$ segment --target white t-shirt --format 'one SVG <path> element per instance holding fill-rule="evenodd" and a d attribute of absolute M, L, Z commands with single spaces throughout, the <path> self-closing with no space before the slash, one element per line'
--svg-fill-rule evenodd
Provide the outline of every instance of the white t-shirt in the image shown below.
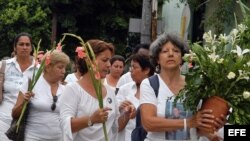
<path fill-rule="evenodd" d="M 7 124 L 11 124 L 12 119 L 11 115 L 12 109 L 14 106 L 16 102 L 18 95 L 20 89 L 26 77 L 31 78 L 32 78 L 34 67 L 34 65 L 35 61 L 33 60 L 32 64 L 23 72 L 22 72 L 18 63 L 16 59 L 16 57 L 6 60 L 6 65 L 4 77 L 5 76 L 3 90 L 4 88 L 3 95 L 3 100 L 1 104 L 0 105 L 0 120 Z"/>
<path fill-rule="evenodd" d="M 117 83 L 116 87 L 118 88 L 125 84 L 133 81 L 133 80 L 131 76 L 131 72 L 128 72 L 122 75 Z"/>
<path fill-rule="evenodd" d="M 56 141 L 61 141 L 62 133 L 60 126 L 59 118 L 59 114 L 60 106 L 59 108 L 60 98 L 62 93 L 64 89 L 64 85 L 63 85 L 59 83 L 59 86 L 56 95 L 58 99 L 56 103 L 56 108 L 53 112 L 51 109 L 51 106 L 53 102 L 53 98 L 51 92 L 51 88 L 47 81 L 44 79 L 43 74 L 42 74 L 36 84 L 32 91 L 35 95 L 35 96 L 31 98 L 30 102 L 30 106 L 25 133 L 28 137 L 29 136 L 35 137 L 41 140 L 45 140 L 48 139 Z M 28 83 L 24 83 L 24 84 L 20 90 L 23 94 L 27 91 L 28 87 Z"/>
<path fill-rule="evenodd" d="M 60 105 L 61 110 L 60 113 L 60 121 L 63 132 L 63 140 L 66 141 L 105 141 L 103 130 L 103 127 L 101 123 L 97 123 L 90 127 L 85 128 L 73 134 L 72 135 L 71 126 L 71 118 L 74 117 L 90 116 L 91 115 L 98 109 L 99 109 L 99 105 L 98 100 L 86 92 L 77 82 L 73 82 L 72 84 L 66 85 L 66 87 L 62 95 Z M 108 119 L 106 122 L 106 126 L 107 132 L 109 139 L 109 141 L 113 141 L 114 133 L 115 135 L 118 131 L 118 122 L 119 112 L 114 92 L 108 87 L 106 87 L 107 93 L 103 100 L 104 107 L 109 107 L 112 109 L 109 113 Z"/>
<path fill-rule="evenodd" d="M 174 100 L 174 95 L 165 83 L 164 83 L 159 74 L 157 74 L 159 79 L 159 87 L 158 98 L 156 98 L 153 88 L 151 87 L 148 79 L 144 79 L 141 84 L 140 89 L 141 95 L 140 100 L 140 104 L 142 104 L 147 103 L 155 105 L 157 108 L 157 116 L 160 117 L 164 117 L 173 118 L 174 112 L 172 103 Z M 192 128 L 193 129 L 187 130 L 190 132 L 185 132 L 185 134 L 180 133 L 182 134 L 181 135 L 180 137 L 179 132 L 183 132 L 183 130 L 178 130 L 175 132 L 148 132 L 146 141 L 156 141 L 177 140 L 179 141 L 184 139 L 179 139 L 177 138 L 183 137 L 190 136 L 190 140 L 194 141 L 198 139 L 197 138 L 196 129 Z M 181 103 L 177 103 L 177 106 L 180 111 L 178 118 L 182 119 L 187 117 L 181 117 L 184 116 L 190 116 L 191 113 L 185 112 Z"/>
<path fill-rule="evenodd" d="M 120 103 L 126 100 L 130 101 L 135 107 L 136 108 L 138 108 L 139 104 L 139 98 L 138 100 L 135 96 L 137 89 L 135 82 L 130 82 L 121 86 L 118 92 L 116 97 L 118 102 L 118 105 L 120 105 Z M 126 126 L 123 130 L 118 133 L 118 137 L 117 141 L 131 141 L 131 134 L 133 130 L 136 126 L 136 118 L 129 120 Z"/>
<path fill-rule="evenodd" d="M 103 85 L 104 85 L 111 88 L 115 93 L 116 87 L 114 87 L 109 84 L 108 85 L 107 78 L 104 78 L 103 81 Z"/>
<path fill-rule="evenodd" d="M 65 79 L 64 81 L 68 83 L 70 83 L 78 81 L 77 77 L 76 77 L 75 73 L 70 73 L 72 74 L 68 74 Z"/>

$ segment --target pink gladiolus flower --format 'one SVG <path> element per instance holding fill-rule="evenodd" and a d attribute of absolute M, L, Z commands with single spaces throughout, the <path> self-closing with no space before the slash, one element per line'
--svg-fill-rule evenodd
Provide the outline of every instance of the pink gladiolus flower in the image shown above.
<path fill-rule="evenodd" d="M 95 73 L 95 78 L 98 80 L 102 79 L 101 78 L 100 73 L 98 72 Z"/>
<path fill-rule="evenodd" d="M 46 66 L 50 64 L 51 60 L 50 59 L 50 55 L 48 53 L 46 56 L 45 64 Z"/>
<path fill-rule="evenodd" d="M 82 47 L 77 47 L 75 51 L 76 52 L 78 53 L 78 57 L 82 59 L 86 57 L 86 53 L 84 51 Z"/>
<path fill-rule="evenodd" d="M 83 47 L 80 47 L 80 46 L 76 48 L 75 52 L 83 51 Z"/>
<path fill-rule="evenodd" d="M 60 42 L 57 44 L 56 50 L 61 51 L 62 51 L 62 46 Z"/>
<path fill-rule="evenodd" d="M 193 68 L 193 67 L 192 63 L 189 63 L 188 66 L 188 68 Z"/>
<path fill-rule="evenodd" d="M 85 52 L 81 51 L 78 52 L 78 57 L 82 59 L 86 57 L 86 56 Z"/>

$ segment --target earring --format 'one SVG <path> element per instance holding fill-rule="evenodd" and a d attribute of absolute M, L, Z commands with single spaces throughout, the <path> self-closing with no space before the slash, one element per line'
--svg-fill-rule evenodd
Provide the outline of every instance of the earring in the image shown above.
<path fill-rule="evenodd" d="M 160 71 L 160 65 L 158 63 L 156 67 L 155 66 L 155 71 L 158 72 Z"/>

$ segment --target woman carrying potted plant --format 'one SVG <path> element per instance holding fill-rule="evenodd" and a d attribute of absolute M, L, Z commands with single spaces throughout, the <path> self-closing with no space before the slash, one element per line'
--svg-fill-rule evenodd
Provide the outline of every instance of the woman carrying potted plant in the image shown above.
<path fill-rule="evenodd" d="M 212 110 L 207 109 L 200 111 L 193 115 L 190 111 L 185 110 L 181 101 L 179 101 L 175 104 L 173 104 L 175 97 L 177 96 L 181 89 L 183 89 L 185 85 L 185 78 L 181 75 L 180 71 L 180 67 L 182 63 L 182 58 L 185 53 L 185 46 L 183 41 L 177 36 L 173 34 L 168 34 L 164 33 L 151 44 L 150 48 L 150 52 L 153 64 L 154 64 L 159 72 L 158 76 L 159 80 L 159 93 L 157 99 L 153 89 L 150 85 L 148 79 L 145 79 L 142 83 L 140 88 L 141 94 L 140 102 L 141 106 L 141 118 L 143 126 L 148 132 L 147 139 L 146 137 L 145 141 L 154 141 L 177 140 L 198 140 L 199 134 L 196 129 L 203 128 L 210 128 L 209 123 L 215 123 L 217 129 L 216 130 L 224 125 L 224 116 L 215 119 L 212 114 Z M 177 107 L 180 111 L 179 119 L 170 118 L 173 116 L 173 109 Z M 210 137 L 210 133 L 205 133 L 204 135 Z"/>

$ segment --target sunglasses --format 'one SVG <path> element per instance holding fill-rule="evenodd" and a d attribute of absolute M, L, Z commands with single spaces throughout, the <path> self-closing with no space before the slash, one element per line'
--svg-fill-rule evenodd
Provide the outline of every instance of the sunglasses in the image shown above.
<path fill-rule="evenodd" d="M 53 96 L 53 102 L 51 106 L 51 109 L 53 112 L 56 108 L 56 103 L 58 99 L 58 97 L 57 96 Z"/>

